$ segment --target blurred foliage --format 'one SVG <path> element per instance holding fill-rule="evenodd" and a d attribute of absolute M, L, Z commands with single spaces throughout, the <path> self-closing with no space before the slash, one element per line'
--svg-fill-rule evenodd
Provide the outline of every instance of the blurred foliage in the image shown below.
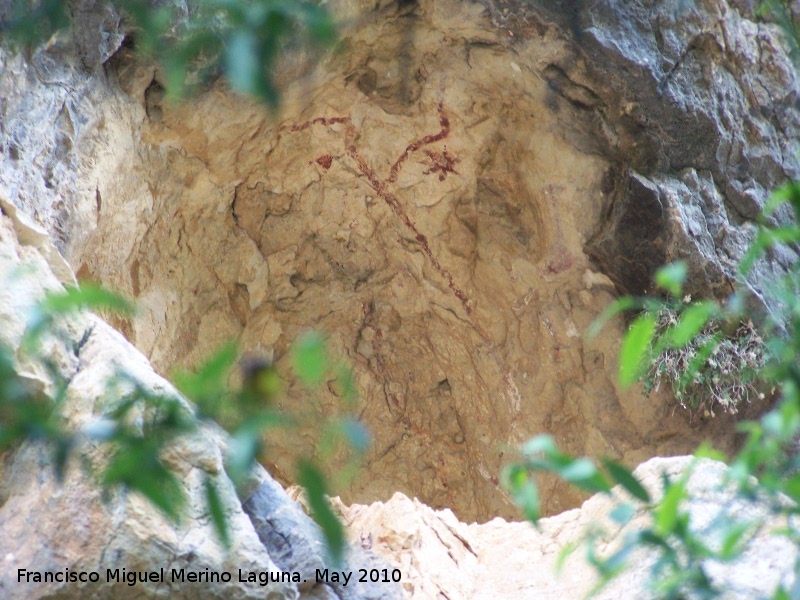
<path fill-rule="evenodd" d="M 195 411 L 177 398 L 148 392 L 122 370 L 108 384 L 111 409 L 98 421 L 80 431 L 67 431 L 59 415 L 68 385 L 42 346 L 42 339 L 55 332 L 59 317 L 84 309 L 129 313 L 133 309 L 127 301 L 99 287 L 83 286 L 47 297 L 33 309 L 21 351 L 40 360 L 56 384 L 55 398 L 47 396 L 16 374 L 12 350 L 0 347 L 0 451 L 27 439 L 41 439 L 53 446 L 56 472 L 61 478 L 69 456 L 83 438 L 94 440 L 110 446 L 112 456 L 97 477 L 106 490 L 122 487 L 140 493 L 174 520 L 181 516 L 185 501 L 180 483 L 163 461 L 163 453 L 178 437 L 195 433 L 204 420 L 217 420 L 232 436 L 224 468 L 237 487 L 243 485 L 265 447 L 265 433 L 271 428 L 297 428 L 308 415 L 289 415 L 277 409 L 283 383 L 272 363 L 253 356 L 242 361 L 243 385 L 235 390 L 228 384 L 237 365 L 238 349 L 230 344 L 212 355 L 197 371 L 176 373 L 176 386 L 197 405 Z M 335 42 L 335 28 L 323 2 L 288 0 L 114 0 L 106 4 L 121 16 L 122 27 L 141 56 L 159 62 L 168 96 L 177 100 L 222 75 L 234 91 L 257 97 L 275 109 L 280 101 L 273 74 L 281 57 L 294 52 L 319 51 Z M 0 11 L 0 44 L 29 49 L 60 36 L 68 37 L 81 15 L 74 0 L 17 0 Z M 314 395 L 323 382 L 334 380 L 343 400 L 342 414 L 355 407 L 355 387 L 349 369 L 330 360 L 322 336 L 308 333 L 292 350 L 295 377 Z M 344 534 L 324 495 L 328 485 L 311 455 L 297 458 L 297 479 L 304 485 L 311 510 L 325 534 L 333 559 L 342 558 Z M 355 418 L 338 415 L 331 418 L 313 414 L 319 456 L 324 458 L 342 447 L 355 449 L 341 470 L 352 474 L 358 463 L 358 455 L 369 446 L 369 434 Z M 230 536 L 220 493 L 211 477 L 205 478 L 206 505 L 222 542 L 229 544 Z"/>
<path fill-rule="evenodd" d="M 719 348 L 729 343 L 739 348 L 732 356 L 744 361 L 750 352 L 761 353 L 759 360 L 744 365 L 755 377 L 779 391 L 779 402 L 758 421 L 739 425 L 747 438 L 741 450 L 730 462 L 720 489 L 733 490 L 733 497 L 708 524 L 694 522 L 686 506 L 693 500 L 688 485 L 693 465 L 677 478 L 662 477 L 661 493 L 652 498 L 639 481 L 623 466 L 602 458 L 600 467 L 589 458 L 577 458 L 560 453 L 550 436 L 537 436 L 523 447 L 521 459 L 504 470 L 503 482 L 528 519 L 536 524 L 540 515 L 536 473 L 552 473 L 587 492 L 611 494 L 611 484 L 619 484 L 624 491 L 615 495 L 610 520 L 619 529 L 637 515 L 641 518 L 636 528 L 628 528 L 611 554 L 600 552 L 616 534 L 596 524 L 584 535 L 588 559 L 600 576 L 595 592 L 627 567 L 636 550 L 647 549 L 656 557 L 647 585 L 654 598 L 714 598 L 726 595 L 725 582 L 710 578 L 709 564 L 733 562 L 741 556 L 754 536 L 771 517 L 787 524 L 778 532 L 800 546 L 800 455 L 797 448 L 800 437 L 800 258 L 781 277 L 766 288 L 765 295 L 771 306 L 757 332 L 751 321 L 753 310 L 747 308 L 751 293 L 744 284 L 724 303 L 656 298 L 623 298 L 614 303 L 591 328 L 593 334 L 613 316 L 629 310 L 640 310 L 626 332 L 621 348 L 619 380 L 625 386 L 646 378 L 667 354 L 693 349 L 694 355 L 680 364 L 680 380 L 695 382 L 721 361 Z M 800 183 L 790 183 L 775 193 L 766 207 L 752 246 L 740 264 L 741 282 L 757 261 L 767 260 L 770 249 L 782 244 L 797 257 L 800 226 Z M 654 279 L 667 292 L 680 299 L 687 268 L 680 263 L 661 268 Z M 767 225 L 767 219 L 781 205 L 790 206 L 795 220 L 786 225 Z M 800 598 L 800 578 L 791 587 L 777 586 L 771 598 Z M 695 456 L 726 460 L 721 454 L 703 446 Z M 733 513 L 734 508 L 755 503 L 762 508 Z M 579 544 L 566 548 L 559 564 Z M 664 311 L 670 316 L 666 325 L 658 321 Z M 760 336 L 756 351 L 750 335 Z M 750 323 L 743 335 L 741 323 Z"/>
<path fill-rule="evenodd" d="M 312 515 L 321 527 L 334 563 L 339 563 L 343 557 L 345 538 L 342 526 L 331 509 L 326 496 L 330 480 L 342 475 L 346 478 L 358 468 L 360 458 L 369 446 L 369 433 L 352 414 L 356 407 L 356 391 L 349 368 L 330 357 L 324 337 L 318 333 L 309 331 L 299 336 L 291 350 L 292 367 L 295 378 L 304 388 L 309 401 L 297 407 L 280 409 L 280 404 L 284 394 L 282 378 L 271 361 L 259 356 L 244 356 L 238 363 L 242 376 L 242 385 L 234 391 L 229 386 L 231 372 L 237 365 L 238 351 L 234 345 L 227 345 L 216 352 L 194 372 L 182 371 L 172 376 L 177 386 L 198 408 L 198 417 L 212 419 L 225 427 L 232 434 L 225 465 L 227 474 L 238 488 L 245 483 L 259 457 L 268 455 L 269 430 L 276 428 L 299 432 L 314 440 L 307 454 L 295 457 L 295 479 L 304 489 Z M 329 416 L 309 411 L 308 407 L 316 404 L 313 400 L 325 382 L 342 382 L 341 407 Z M 223 540 L 227 535 L 224 521 L 214 519 Z M 336 465 L 330 465 L 330 457 L 336 458 Z M 327 467 L 324 476 L 320 461 Z"/>
<path fill-rule="evenodd" d="M 756 327 L 753 323 L 752 298 L 744 279 L 757 262 L 768 260 L 775 247 L 783 246 L 796 258 L 800 252 L 800 182 L 791 182 L 775 192 L 763 211 L 755 239 L 739 264 L 740 285 L 725 303 L 681 297 L 687 270 L 685 263 L 668 264 L 656 273 L 655 281 L 669 299 L 622 297 L 605 310 L 588 331 L 592 337 L 613 317 L 632 310 L 638 312 L 625 334 L 620 351 L 619 380 L 624 387 L 643 380 L 646 392 L 667 380 L 680 404 L 688 408 L 704 407 L 712 416 L 715 406 L 733 413 L 753 396 L 765 400 L 764 385 L 779 394 L 776 404 L 757 422 L 744 422 L 738 427 L 746 437 L 742 448 L 731 460 L 705 445 L 695 453 L 695 459 L 707 458 L 728 463 L 719 493 L 733 492 L 733 496 L 708 523 L 694 521 L 688 507 L 694 499 L 688 484 L 695 466 L 695 461 L 676 479 L 662 474 L 661 491 L 652 497 L 630 471 L 603 458 L 600 468 L 593 459 L 572 457 L 560 452 L 550 436 L 536 436 L 523 447 L 521 459 L 505 468 L 502 481 L 526 516 L 535 525 L 540 517 L 540 503 L 536 477 L 538 473 L 552 473 L 588 492 L 610 494 L 613 500 L 609 516 L 614 532 L 596 522 L 577 540 L 562 549 L 556 565 L 562 568 L 568 555 L 584 544 L 588 562 L 595 568 L 599 579 L 590 596 L 628 568 L 635 553 L 647 550 L 655 559 L 646 584 L 648 597 L 675 599 L 728 597 L 727 582 L 711 579 L 709 565 L 732 563 L 741 557 L 769 519 L 786 525 L 772 532 L 800 547 L 800 308 L 800 258 L 764 291 L 770 310 Z M 794 65 L 800 67 L 800 28 L 791 4 L 785 0 L 762 0 L 758 6 L 759 15 L 782 26 Z M 800 599 L 800 558 L 794 566 L 794 580 L 783 581 L 767 596 L 775 600 Z M 779 207 L 788 206 L 792 217 L 768 221 Z M 635 517 L 640 518 L 636 526 L 619 531 Z M 611 482 L 619 484 L 622 493 L 610 488 Z M 608 550 L 610 538 L 620 540 Z"/>
<path fill-rule="evenodd" d="M 303 424 L 303 415 L 291 415 L 277 408 L 283 391 L 282 380 L 269 360 L 249 355 L 237 362 L 239 352 L 233 343 L 222 347 L 195 370 L 179 372 L 174 377 L 177 387 L 197 405 L 192 406 L 175 393 L 154 393 L 126 371 L 124 365 L 107 381 L 102 415 L 78 430 L 71 429 L 61 416 L 69 383 L 51 355 L 53 337 L 68 348 L 74 345 L 64 318 L 86 309 L 132 314 L 133 306 L 120 296 L 90 284 L 49 293 L 31 309 L 19 353 L 43 366 L 55 390 L 46 394 L 36 382 L 19 375 L 13 350 L 0 344 L 0 453 L 28 440 L 38 440 L 50 446 L 55 473 L 61 481 L 73 455 L 97 480 L 107 494 L 118 488 L 141 494 L 173 521 L 181 520 L 186 503 L 183 485 L 164 458 L 180 437 L 196 435 L 206 422 L 219 421 L 231 435 L 225 462 L 225 471 L 238 490 L 247 483 L 272 428 L 294 429 Z M 348 414 L 356 407 L 355 389 L 349 368 L 330 359 L 323 336 L 311 332 L 299 338 L 293 349 L 293 365 L 297 380 L 307 388 L 307 394 L 315 394 L 322 382 L 339 381 L 343 392 L 341 410 L 328 418 L 316 414 L 312 423 L 305 423 L 318 432 L 318 443 L 307 455 L 296 457 L 296 479 L 304 488 L 311 510 L 326 539 L 332 559 L 338 564 L 343 556 L 345 539 L 342 527 L 327 500 L 328 484 L 316 460 L 328 457 L 335 447 L 344 447 L 349 459 L 341 465 L 342 470 L 354 469 L 369 444 L 369 436 L 361 424 Z M 208 513 L 222 543 L 228 547 L 231 541 L 227 513 L 216 481 L 207 473 L 203 482 Z M 233 387 L 229 383 L 237 366 L 242 370 L 242 385 Z M 99 445 L 105 449 L 100 459 L 89 459 L 90 450 Z"/>
<path fill-rule="evenodd" d="M 258 98 L 274 108 L 279 103 L 279 93 L 274 80 L 274 71 L 280 56 L 302 49 L 316 51 L 330 46 L 336 39 L 335 26 L 323 3 L 298 0 L 190 0 L 187 4 L 174 0 L 114 0 L 107 3 L 123 16 L 123 26 L 134 41 L 134 46 L 144 57 L 155 60 L 161 65 L 168 97 L 176 99 L 194 91 L 205 82 L 223 75 L 233 90 Z M 11 4 L 11 11 L 0 23 L 0 43 L 32 47 L 70 29 L 77 14 L 73 0 L 17 0 Z"/>
<path fill-rule="evenodd" d="M 625 387 L 641 379 L 646 396 L 652 391 L 658 392 L 665 383 L 682 408 L 713 418 L 719 410 L 735 415 L 741 407 L 755 398 L 763 400 L 769 387 L 760 376 L 767 365 L 769 349 L 759 330 L 741 308 L 745 304 L 743 291 L 731 297 L 727 308 L 709 300 L 694 300 L 689 296 L 680 297 L 687 270 L 685 263 L 677 262 L 656 271 L 655 282 L 669 297 L 622 298 L 611 304 L 592 326 L 589 333 L 592 337 L 614 316 L 626 311 L 639 310 L 638 314 L 629 327 L 622 344 L 619 363 L 619 381 Z"/>
<path fill-rule="evenodd" d="M 776 23 L 787 33 L 786 42 L 789 47 L 790 56 L 796 65 L 800 65 L 800 48 L 798 32 L 798 19 L 795 13 L 798 6 L 789 0 L 760 0 L 758 3 L 757 12 L 759 15 Z M 794 12 L 792 7 L 793 3 L 794 5 Z"/>
<path fill-rule="evenodd" d="M 767 364 L 768 349 L 760 333 L 751 320 L 722 323 L 715 318 L 716 304 L 702 301 L 675 310 L 665 305 L 655 315 L 654 341 L 672 335 L 671 346 L 661 349 L 651 346 L 647 349 L 650 367 L 642 378 L 646 395 L 666 384 L 681 407 L 708 417 L 714 417 L 720 410 L 732 415 L 753 399 L 764 400 L 769 389 L 758 377 Z M 695 332 L 696 326 L 703 326 Z"/>

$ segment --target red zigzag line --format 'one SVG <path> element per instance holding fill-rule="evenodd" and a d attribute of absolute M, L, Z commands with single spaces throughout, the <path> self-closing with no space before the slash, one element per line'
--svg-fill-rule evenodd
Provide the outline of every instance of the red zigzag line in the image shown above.
<path fill-rule="evenodd" d="M 440 130 L 438 133 L 426 136 L 409 144 L 392 166 L 388 178 L 382 181 L 358 151 L 355 141 L 358 132 L 350 117 L 321 117 L 299 124 L 281 127 L 278 131 L 300 132 L 314 125 L 329 126 L 335 124 L 342 124 L 346 125 L 345 136 L 345 151 L 356 163 L 360 172 L 365 176 L 370 185 L 412 233 L 431 263 L 444 279 L 454 294 L 460 301 L 467 315 L 472 316 L 472 309 L 469 298 L 463 290 L 456 285 L 453 275 L 443 267 L 431 250 L 427 237 L 421 233 L 416 225 L 411 219 L 395 194 L 389 191 L 387 186 L 396 181 L 403 165 L 410 155 L 425 146 L 447 138 L 450 132 L 450 123 L 441 101 L 438 106 Z M 489 339 L 477 323 L 474 323 L 477 331 L 484 339 Z"/>

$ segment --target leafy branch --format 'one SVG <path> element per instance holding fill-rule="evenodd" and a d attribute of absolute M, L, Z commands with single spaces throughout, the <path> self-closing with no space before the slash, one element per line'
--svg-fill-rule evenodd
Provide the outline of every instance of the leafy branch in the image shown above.
<path fill-rule="evenodd" d="M 189 3 L 189 14 L 182 14 L 180 2 L 147 0 L 114 0 L 109 3 L 123 18 L 123 26 L 135 42 L 135 47 L 143 58 L 157 60 L 161 65 L 169 98 L 178 99 L 198 89 L 203 83 L 222 75 L 234 91 L 255 97 L 276 109 L 280 98 L 274 75 L 279 58 L 288 52 L 304 49 L 316 51 L 332 46 L 336 39 L 336 31 L 331 17 L 323 3 L 299 0 L 194 0 Z M 23 0 L 12 3 L 9 16 L 0 23 L 0 43 L 13 44 L 29 48 L 68 31 L 76 19 L 75 4 L 72 0 Z"/>
<path fill-rule="evenodd" d="M 180 438 L 196 434 L 209 421 L 223 424 L 231 436 L 223 468 L 237 489 L 243 489 L 263 451 L 265 440 L 273 428 L 298 428 L 303 418 L 285 414 L 277 408 L 283 382 L 271 362 L 253 357 L 242 363 L 243 385 L 234 388 L 229 382 L 237 365 L 238 352 L 233 343 L 222 347 L 194 372 L 181 372 L 174 376 L 179 389 L 197 404 L 193 406 L 179 395 L 153 392 L 122 368 L 105 383 L 105 411 L 91 423 L 76 430 L 69 428 L 61 416 L 69 383 L 49 356 L 44 339 L 51 335 L 65 344 L 71 344 L 63 326 L 64 319 L 86 309 L 132 313 L 134 307 L 120 296 L 90 284 L 47 294 L 30 312 L 20 351 L 45 366 L 55 392 L 46 393 L 18 374 L 12 349 L 0 345 L 0 453 L 28 440 L 38 440 L 52 448 L 52 464 L 59 482 L 63 477 L 72 455 L 77 457 L 106 493 L 119 488 L 142 495 L 175 523 L 182 519 L 186 502 L 184 488 L 165 457 Z M 350 458 L 343 468 L 354 468 L 369 443 L 369 435 L 361 424 L 346 413 L 355 406 L 355 388 L 349 368 L 335 364 L 328 355 L 322 336 L 312 333 L 299 338 L 293 349 L 294 373 L 312 394 L 324 382 L 335 378 L 344 392 L 342 414 L 330 419 L 316 419 L 311 425 L 319 432 L 321 455 L 331 452 L 334 446 L 344 444 Z M 328 504 L 328 483 L 313 455 L 297 457 L 297 479 L 304 488 L 314 516 L 321 528 L 333 560 L 338 563 L 343 557 L 345 536 L 341 525 Z M 206 472 L 203 483 L 208 513 L 221 542 L 227 547 L 231 544 L 229 525 L 220 492 L 212 477 Z M 103 458 L 91 462 L 85 451 L 87 442 L 104 447 Z"/>
<path fill-rule="evenodd" d="M 744 313 L 748 292 L 744 285 L 723 304 L 708 300 L 696 301 L 681 297 L 687 267 L 680 263 L 661 268 L 654 279 L 672 298 L 622 298 L 612 304 L 590 328 L 592 336 L 613 317 L 628 311 L 640 310 L 626 332 L 620 351 L 619 381 L 625 387 L 641 380 L 669 378 L 682 405 L 696 408 L 701 401 L 735 411 L 736 402 L 746 401 L 758 381 L 774 387 L 779 394 L 778 404 L 757 422 L 745 422 L 740 427 L 747 437 L 741 451 L 729 462 L 718 491 L 733 495 L 713 520 L 703 525 L 692 520 L 690 482 L 694 463 L 675 480 L 663 475 L 661 494 L 652 494 L 625 468 L 603 458 L 600 468 L 589 458 L 577 458 L 561 453 L 549 436 L 536 436 L 522 448 L 521 459 L 505 468 L 503 482 L 528 519 L 535 523 L 540 519 L 539 499 L 536 477 L 538 473 L 554 473 L 582 490 L 610 495 L 615 501 L 609 519 L 621 528 L 635 516 L 640 516 L 636 530 L 629 529 L 610 556 L 597 550 L 607 533 L 596 527 L 584 536 L 589 559 L 600 577 L 594 592 L 625 570 L 638 548 L 651 551 L 655 558 L 647 585 L 656 598 L 715 598 L 726 593 L 724 582 L 713 580 L 708 565 L 732 562 L 739 558 L 765 524 L 777 518 L 786 525 L 779 533 L 800 546 L 800 534 L 797 517 L 800 513 L 800 459 L 796 447 L 800 429 L 800 256 L 786 273 L 765 289 L 774 311 L 758 330 Z M 739 265 L 742 280 L 773 246 L 783 244 L 796 253 L 800 235 L 800 183 L 791 183 L 775 193 L 767 206 L 753 244 Z M 767 218 L 782 205 L 789 205 L 795 217 L 788 225 L 768 225 Z M 772 596 L 775 600 L 798 597 L 798 589 L 778 585 Z M 724 461 L 726 457 L 704 446 L 694 456 Z M 611 484 L 618 484 L 630 498 L 624 502 Z M 753 510 L 737 513 L 733 507 L 747 505 Z M 704 384 L 710 384 L 711 396 L 705 396 Z M 726 387 L 720 376 L 738 387 Z M 564 554 L 574 550 L 576 543 L 564 550 Z"/>

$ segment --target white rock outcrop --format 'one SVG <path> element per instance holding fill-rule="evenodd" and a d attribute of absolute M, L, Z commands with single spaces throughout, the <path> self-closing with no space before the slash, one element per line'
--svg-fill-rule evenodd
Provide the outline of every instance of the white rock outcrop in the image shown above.
<path fill-rule="evenodd" d="M 498 518 L 483 524 L 463 524 L 448 510 L 438 511 L 398 493 L 385 503 L 378 502 L 368 505 L 339 506 L 350 529 L 351 539 L 400 567 L 405 577 L 403 584 L 407 598 L 423 600 L 438 598 L 481 600 L 578 600 L 586 597 L 599 581 L 596 571 L 589 565 L 583 546 L 572 552 L 558 573 L 555 566 L 562 549 L 580 540 L 591 526 L 603 525 L 608 533 L 598 541 L 598 551 L 610 555 L 626 532 L 640 530 L 651 518 L 641 509 L 625 527 L 615 526 L 608 518 L 616 500 L 604 495 L 594 496 L 578 508 L 541 520 L 539 531 L 528 523 L 510 522 Z M 732 489 L 722 486 L 725 464 L 704 458 L 695 465 L 686 488 L 693 499 L 685 505 L 695 531 L 700 531 L 722 513 L 731 519 L 749 522 L 764 518 L 765 523 L 737 561 L 723 564 L 708 561 L 704 564 L 713 583 L 722 593 L 719 598 L 742 600 L 770 597 L 780 583 L 789 589 L 796 576 L 794 569 L 799 553 L 797 546 L 776 531 L 783 525 L 779 518 L 770 518 L 765 505 L 736 500 Z M 624 598 L 646 599 L 656 597 L 645 585 L 654 562 L 653 554 L 642 550 L 630 557 L 630 567 L 593 597 L 605 600 Z M 662 472 L 674 479 L 680 477 L 695 458 L 686 457 L 652 458 L 633 472 L 657 500 L 660 496 Z"/>

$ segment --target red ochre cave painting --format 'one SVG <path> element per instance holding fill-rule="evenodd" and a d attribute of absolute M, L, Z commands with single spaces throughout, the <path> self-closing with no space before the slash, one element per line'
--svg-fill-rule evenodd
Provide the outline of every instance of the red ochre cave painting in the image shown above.
<path fill-rule="evenodd" d="M 359 171 L 367 180 L 370 186 L 376 193 L 392 210 L 417 241 L 430 262 L 459 300 L 468 316 L 472 317 L 473 310 L 468 296 L 456 283 L 452 274 L 443 267 L 431 249 L 428 239 L 418 228 L 396 195 L 389 189 L 389 185 L 397 181 L 401 168 L 411 155 L 426 146 L 446 139 L 450 133 L 450 121 L 441 101 L 438 105 L 440 131 L 423 137 L 410 143 L 394 162 L 387 178 L 381 179 L 361 154 L 355 141 L 360 134 L 349 116 L 319 117 L 302 123 L 282 126 L 278 131 L 300 132 L 316 125 L 327 127 L 338 124 L 344 125 L 344 142 L 346 154 L 355 162 Z M 420 162 L 429 168 L 423 174 L 438 174 L 439 181 L 444 181 L 448 173 L 456 173 L 454 166 L 459 159 L 448 153 L 445 146 L 441 152 L 425 149 L 426 160 Z M 331 166 L 333 158 L 328 154 L 323 154 L 308 164 L 318 163 L 326 172 Z M 489 338 L 473 318 L 473 324 L 478 332 L 485 340 Z"/>
<path fill-rule="evenodd" d="M 315 161 L 319 165 L 326 170 L 330 169 L 333 160 L 332 156 L 328 154 L 324 154 L 308 164 L 313 164 Z"/>
<path fill-rule="evenodd" d="M 441 153 L 425 149 L 423 152 L 429 159 L 419 162 L 429 168 L 422 173 L 426 175 L 433 173 L 439 173 L 438 177 L 439 181 L 444 181 L 448 173 L 458 174 L 454 167 L 455 163 L 459 162 L 459 159 L 453 156 L 448 153 L 445 146 Z"/>

